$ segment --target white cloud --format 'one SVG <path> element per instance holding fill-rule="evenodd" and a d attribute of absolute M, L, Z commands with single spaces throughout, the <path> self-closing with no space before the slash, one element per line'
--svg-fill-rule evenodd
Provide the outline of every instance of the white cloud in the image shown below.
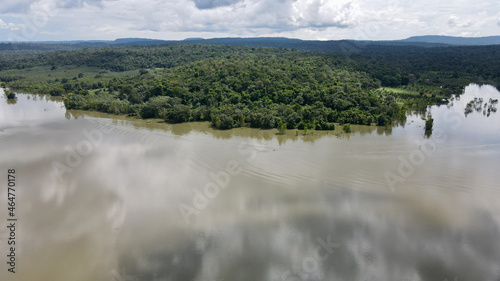
<path fill-rule="evenodd" d="M 342 5 L 333 5 L 328 1 L 290 0 L 281 1 L 267 0 L 250 0 L 240 1 L 232 5 L 208 9 L 200 9 L 191 1 L 165 1 L 160 3 L 154 0 L 144 0 L 140 2 L 130 1 L 105 1 L 102 5 L 103 9 L 109 11 L 115 11 L 107 15 L 109 21 L 121 20 L 133 24 L 133 30 L 165 32 L 171 31 L 183 32 L 224 31 L 228 32 L 246 30 L 270 29 L 275 31 L 290 30 L 311 27 L 328 27 L 332 26 L 345 27 L 354 22 L 356 10 L 354 4 L 347 2 Z M 95 14 L 100 10 L 94 9 Z"/>
<path fill-rule="evenodd" d="M 0 15 L 5 21 L 4 15 L 9 15 L 9 22 L 36 26 L 36 31 L 30 40 L 108 39 L 123 37 L 147 37 L 163 39 L 182 39 L 186 37 L 261 36 L 285 36 L 306 39 L 341 39 L 345 38 L 373 40 L 380 39 L 397 39 L 418 35 L 435 34 L 458 35 L 465 33 L 476 34 L 484 36 L 497 34 L 500 23 L 499 13 L 500 7 L 497 1 L 481 0 L 464 0 L 446 1 L 424 0 L 420 1 L 400 0 L 2 0 Z M 5 32 L 0 32 L 0 41 L 5 40 Z M 6 22 L 0 25 L 5 30 Z"/>
<path fill-rule="evenodd" d="M 336 26 L 341 27 L 346 27 L 354 24 L 357 16 L 359 7 L 352 1 L 338 5 L 338 1 L 310 0 L 298 0 L 291 3 L 292 8 L 292 12 L 289 16 L 290 25 L 305 27 L 309 26 L 314 27 Z"/>
<path fill-rule="evenodd" d="M 22 25 L 19 24 L 9 23 L 4 22 L 1 18 L 0 21 L 0 29 L 10 30 L 11 31 L 15 31 L 19 30 Z"/>
<path fill-rule="evenodd" d="M 448 22 L 447 22 L 450 27 L 456 27 L 463 28 L 471 26 L 471 21 L 466 19 L 460 19 L 456 16 L 455 15 L 451 15 L 448 20 Z"/>
<path fill-rule="evenodd" d="M 49 2 L 56 7 L 61 8 L 80 8 L 88 4 L 96 5 L 100 5 L 103 0 L 2 0 L 2 4 L 0 7 L 0 13 L 27 13 L 35 7 L 49 3 Z"/>

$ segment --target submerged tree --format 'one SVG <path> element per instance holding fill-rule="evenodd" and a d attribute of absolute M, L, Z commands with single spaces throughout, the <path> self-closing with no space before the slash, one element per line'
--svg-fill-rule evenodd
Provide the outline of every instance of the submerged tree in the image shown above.
<path fill-rule="evenodd" d="M 11 99 L 16 99 L 16 97 L 15 93 L 8 90 L 5 90 L 5 94 L 7 97 L 7 99 L 13 100 Z"/>
<path fill-rule="evenodd" d="M 277 127 L 278 130 L 281 135 L 285 134 L 287 127 L 286 123 L 281 120 L 280 120 Z"/>
<path fill-rule="evenodd" d="M 344 132 L 349 133 L 351 133 L 351 128 L 350 124 L 344 124 L 343 128 Z"/>

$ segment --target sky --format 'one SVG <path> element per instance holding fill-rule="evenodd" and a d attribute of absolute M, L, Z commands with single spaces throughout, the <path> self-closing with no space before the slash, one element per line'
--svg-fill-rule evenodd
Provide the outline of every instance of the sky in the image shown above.
<path fill-rule="evenodd" d="M 0 0 L 0 41 L 53 41 L 76 40 L 113 40 L 119 38 L 148 38 L 170 40 L 179 40 L 187 38 L 246 37 L 285 37 L 309 40 L 334 40 L 345 39 L 368 40 L 390 40 L 401 39 L 419 35 L 442 35 L 474 37 L 500 35 L 500 0 L 424 0 L 420 1 L 410 0 Z"/>

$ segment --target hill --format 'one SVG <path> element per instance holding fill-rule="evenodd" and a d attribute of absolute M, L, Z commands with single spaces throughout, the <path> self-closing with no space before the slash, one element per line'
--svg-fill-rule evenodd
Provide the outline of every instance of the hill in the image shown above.
<path fill-rule="evenodd" d="M 7 50 L 0 50 L 0 82 L 7 87 L 30 92 L 64 96 L 67 109 L 91 110 L 149 118 L 164 118 L 167 122 L 210 121 L 215 128 L 224 129 L 245 126 L 267 129 L 274 128 L 303 129 L 307 128 L 332 129 L 335 123 L 374 124 L 385 125 L 397 120 L 404 120 L 406 110 L 426 110 L 428 105 L 438 103 L 452 94 L 460 94 L 464 86 L 472 82 L 500 85 L 500 46 L 457 46 L 423 42 L 313 41 L 283 38 L 244 38 L 190 39 L 186 41 L 145 40 L 140 38 L 116 40 L 112 43 L 87 43 L 88 47 L 75 50 L 70 49 L 83 43 L 44 44 L 40 43 L 26 43 L 19 45 L 27 50 L 21 52 L 8 49 L 13 46 L 3 45 Z"/>
<path fill-rule="evenodd" d="M 476 37 L 461 37 L 441 36 L 433 35 L 431 36 L 419 36 L 411 37 L 407 39 L 401 40 L 402 42 L 413 43 L 431 43 L 440 44 L 457 45 L 468 46 L 477 45 L 475 46 L 482 45 L 500 45 L 500 36 Z"/>

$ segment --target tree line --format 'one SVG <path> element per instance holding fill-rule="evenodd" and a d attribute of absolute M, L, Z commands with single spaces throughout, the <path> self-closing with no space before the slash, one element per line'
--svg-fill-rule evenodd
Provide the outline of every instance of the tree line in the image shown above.
<path fill-rule="evenodd" d="M 167 44 L 157 46 L 113 47 L 72 50 L 60 50 L 0 58 L 0 80 L 12 88 L 63 96 L 67 109 L 90 110 L 148 118 L 162 118 L 169 122 L 210 121 L 215 128 L 224 129 L 246 126 L 257 128 L 320 129 L 334 129 L 334 123 L 346 124 L 387 125 L 396 120 L 404 120 L 406 112 L 411 109 L 425 109 L 426 105 L 439 103 L 444 97 L 460 91 L 464 85 L 479 80 L 498 82 L 500 54 L 495 46 L 477 47 L 427 48 L 396 46 L 371 46 L 348 56 L 344 53 L 325 54 L 279 48 L 263 48 L 239 46 L 219 46 L 195 44 Z M 71 78 L 63 77 L 70 66 L 82 71 Z M 406 89 L 406 93 L 380 90 L 382 86 Z"/>

